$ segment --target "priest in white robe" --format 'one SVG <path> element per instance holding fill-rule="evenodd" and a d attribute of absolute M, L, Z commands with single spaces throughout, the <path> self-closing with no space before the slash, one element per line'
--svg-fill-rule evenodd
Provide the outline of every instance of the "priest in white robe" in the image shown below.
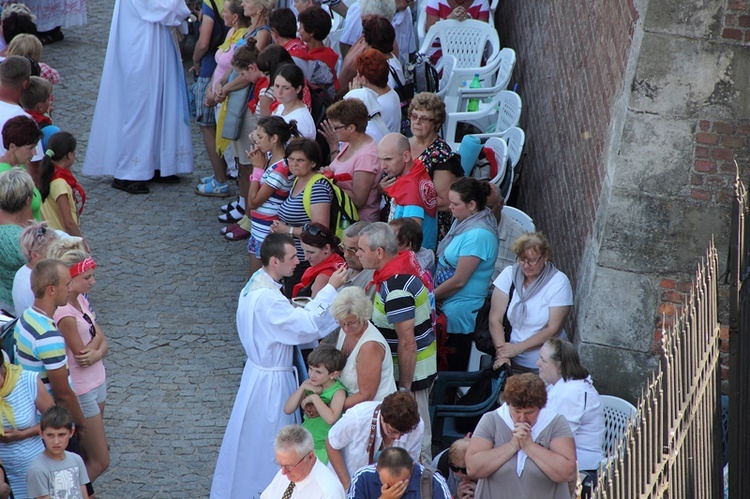
<path fill-rule="evenodd" d="M 152 179 L 172 183 L 179 181 L 175 175 L 192 173 L 193 169 L 193 157 L 186 81 L 178 47 L 171 36 L 170 27 L 180 26 L 190 13 L 184 0 L 116 0 L 100 87 L 85 159 L 82 169 L 84 175 L 110 175 L 116 178 L 112 186 L 132 194 L 148 193 L 148 189 L 144 182 Z"/>
<path fill-rule="evenodd" d="M 293 347 L 325 337 L 336 328 L 338 324 L 327 310 L 346 279 L 347 269 L 343 267 L 334 272 L 326 286 L 303 308 L 297 308 L 281 293 L 280 279 L 291 276 L 298 262 L 293 237 L 287 234 L 278 233 L 267 236 L 261 247 L 261 260 L 263 267 L 253 275 L 240 294 L 237 313 L 237 324 L 239 336 L 247 355 L 247 359 L 238 391 L 219 453 L 210 494 L 210 499 L 249 499 L 259 497 L 279 470 L 274 461 L 274 439 L 279 430 L 289 424 L 299 423 L 299 414 L 286 415 L 283 410 L 284 403 L 298 387 L 297 377 L 293 364 Z"/>

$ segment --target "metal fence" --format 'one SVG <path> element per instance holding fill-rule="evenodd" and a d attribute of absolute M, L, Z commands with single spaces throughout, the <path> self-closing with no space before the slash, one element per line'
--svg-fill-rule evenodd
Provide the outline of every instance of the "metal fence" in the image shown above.
<path fill-rule="evenodd" d="M 661 361 L 637 403 L 637 414 L 625 433 L 617 453 L 601 474 L 593 495 L 597 498 L 723 498 L 721 405 L 720 396 L 720 347 L 717 298 L 718 260 L 716 251 L 712 244 L 697 271 L 693 287 L 673 327 L 663 331 Z"/>
<path fill-rule="evenodd" d="M 750 229 L 747 224 L 750 219 L 750 202 L 745 186 L 737 177 L 735 183 L 735 196 L 732 211 L 730 247 L 728 263 L 730 291 L 729 358 L 729 403 L 728 426 L 729 484 L 730 497 L 740 499 L 750 497 L 750 427 L 747 423 L 750 409 L 750 362 L 741 360 L 750 358 Z"/>

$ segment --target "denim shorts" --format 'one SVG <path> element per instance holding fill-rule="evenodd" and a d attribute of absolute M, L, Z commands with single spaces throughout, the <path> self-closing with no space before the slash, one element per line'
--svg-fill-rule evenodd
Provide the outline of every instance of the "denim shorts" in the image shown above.
<path fill-rule="evenodd" d="M 85 418 L 94 417 L 100 413 L 99 404 L 105 402 L 107 393 L 106 380 L 101 384 L 84 394 L 78 396 L 79 401 Z"/>

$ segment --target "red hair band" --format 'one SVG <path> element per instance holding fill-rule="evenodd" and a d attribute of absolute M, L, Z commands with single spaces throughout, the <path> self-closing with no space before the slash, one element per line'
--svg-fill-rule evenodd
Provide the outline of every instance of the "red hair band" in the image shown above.
<path fill-rule="evenodd" d="M 96 264 L 92 257 L 88 257 L 80 262 L 70 267 L 70 273 L 71 279 L 89 270 L 94 269 L 98 266 Z"/>

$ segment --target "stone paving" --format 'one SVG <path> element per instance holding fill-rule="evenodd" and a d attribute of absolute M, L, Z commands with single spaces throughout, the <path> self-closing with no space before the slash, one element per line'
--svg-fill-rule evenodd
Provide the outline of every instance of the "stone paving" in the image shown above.
<path fill-rule="evenodd" d="M 152 185 L 150 195 L 131 196 L 110 187 L 111 178 L 83 177 L 80 173 L 98 91 L 114 0 L 101 0 L 88 2 L 88 27 L 65 30 L 65 40 L 44 48 L 43 60 L 61 73 L 61 82 L 55 86 L 54 123 L 78 137 L 78 162 L 73 168 L 88 195 L 81 226 L 99 266 L 91 300 L 110 347 L 105 361 L 108 372 L 108 396 L 104 419 L 111 449 L 111 468 L 96 481 L 97 498 L 208 498 L 215 461 L 243 367 L 244 355 L 236 334 L 234 318 L 238 293 L 245 281 L 246 253 L 243 243 L 225 241 L 218 231 L 217 208 L 227 200 L 198 197 L 192 192 L 199 176 L 208 174 L 209 166 L 196 127 L 193 134 L 197 171 L 178 185 Z"/>

